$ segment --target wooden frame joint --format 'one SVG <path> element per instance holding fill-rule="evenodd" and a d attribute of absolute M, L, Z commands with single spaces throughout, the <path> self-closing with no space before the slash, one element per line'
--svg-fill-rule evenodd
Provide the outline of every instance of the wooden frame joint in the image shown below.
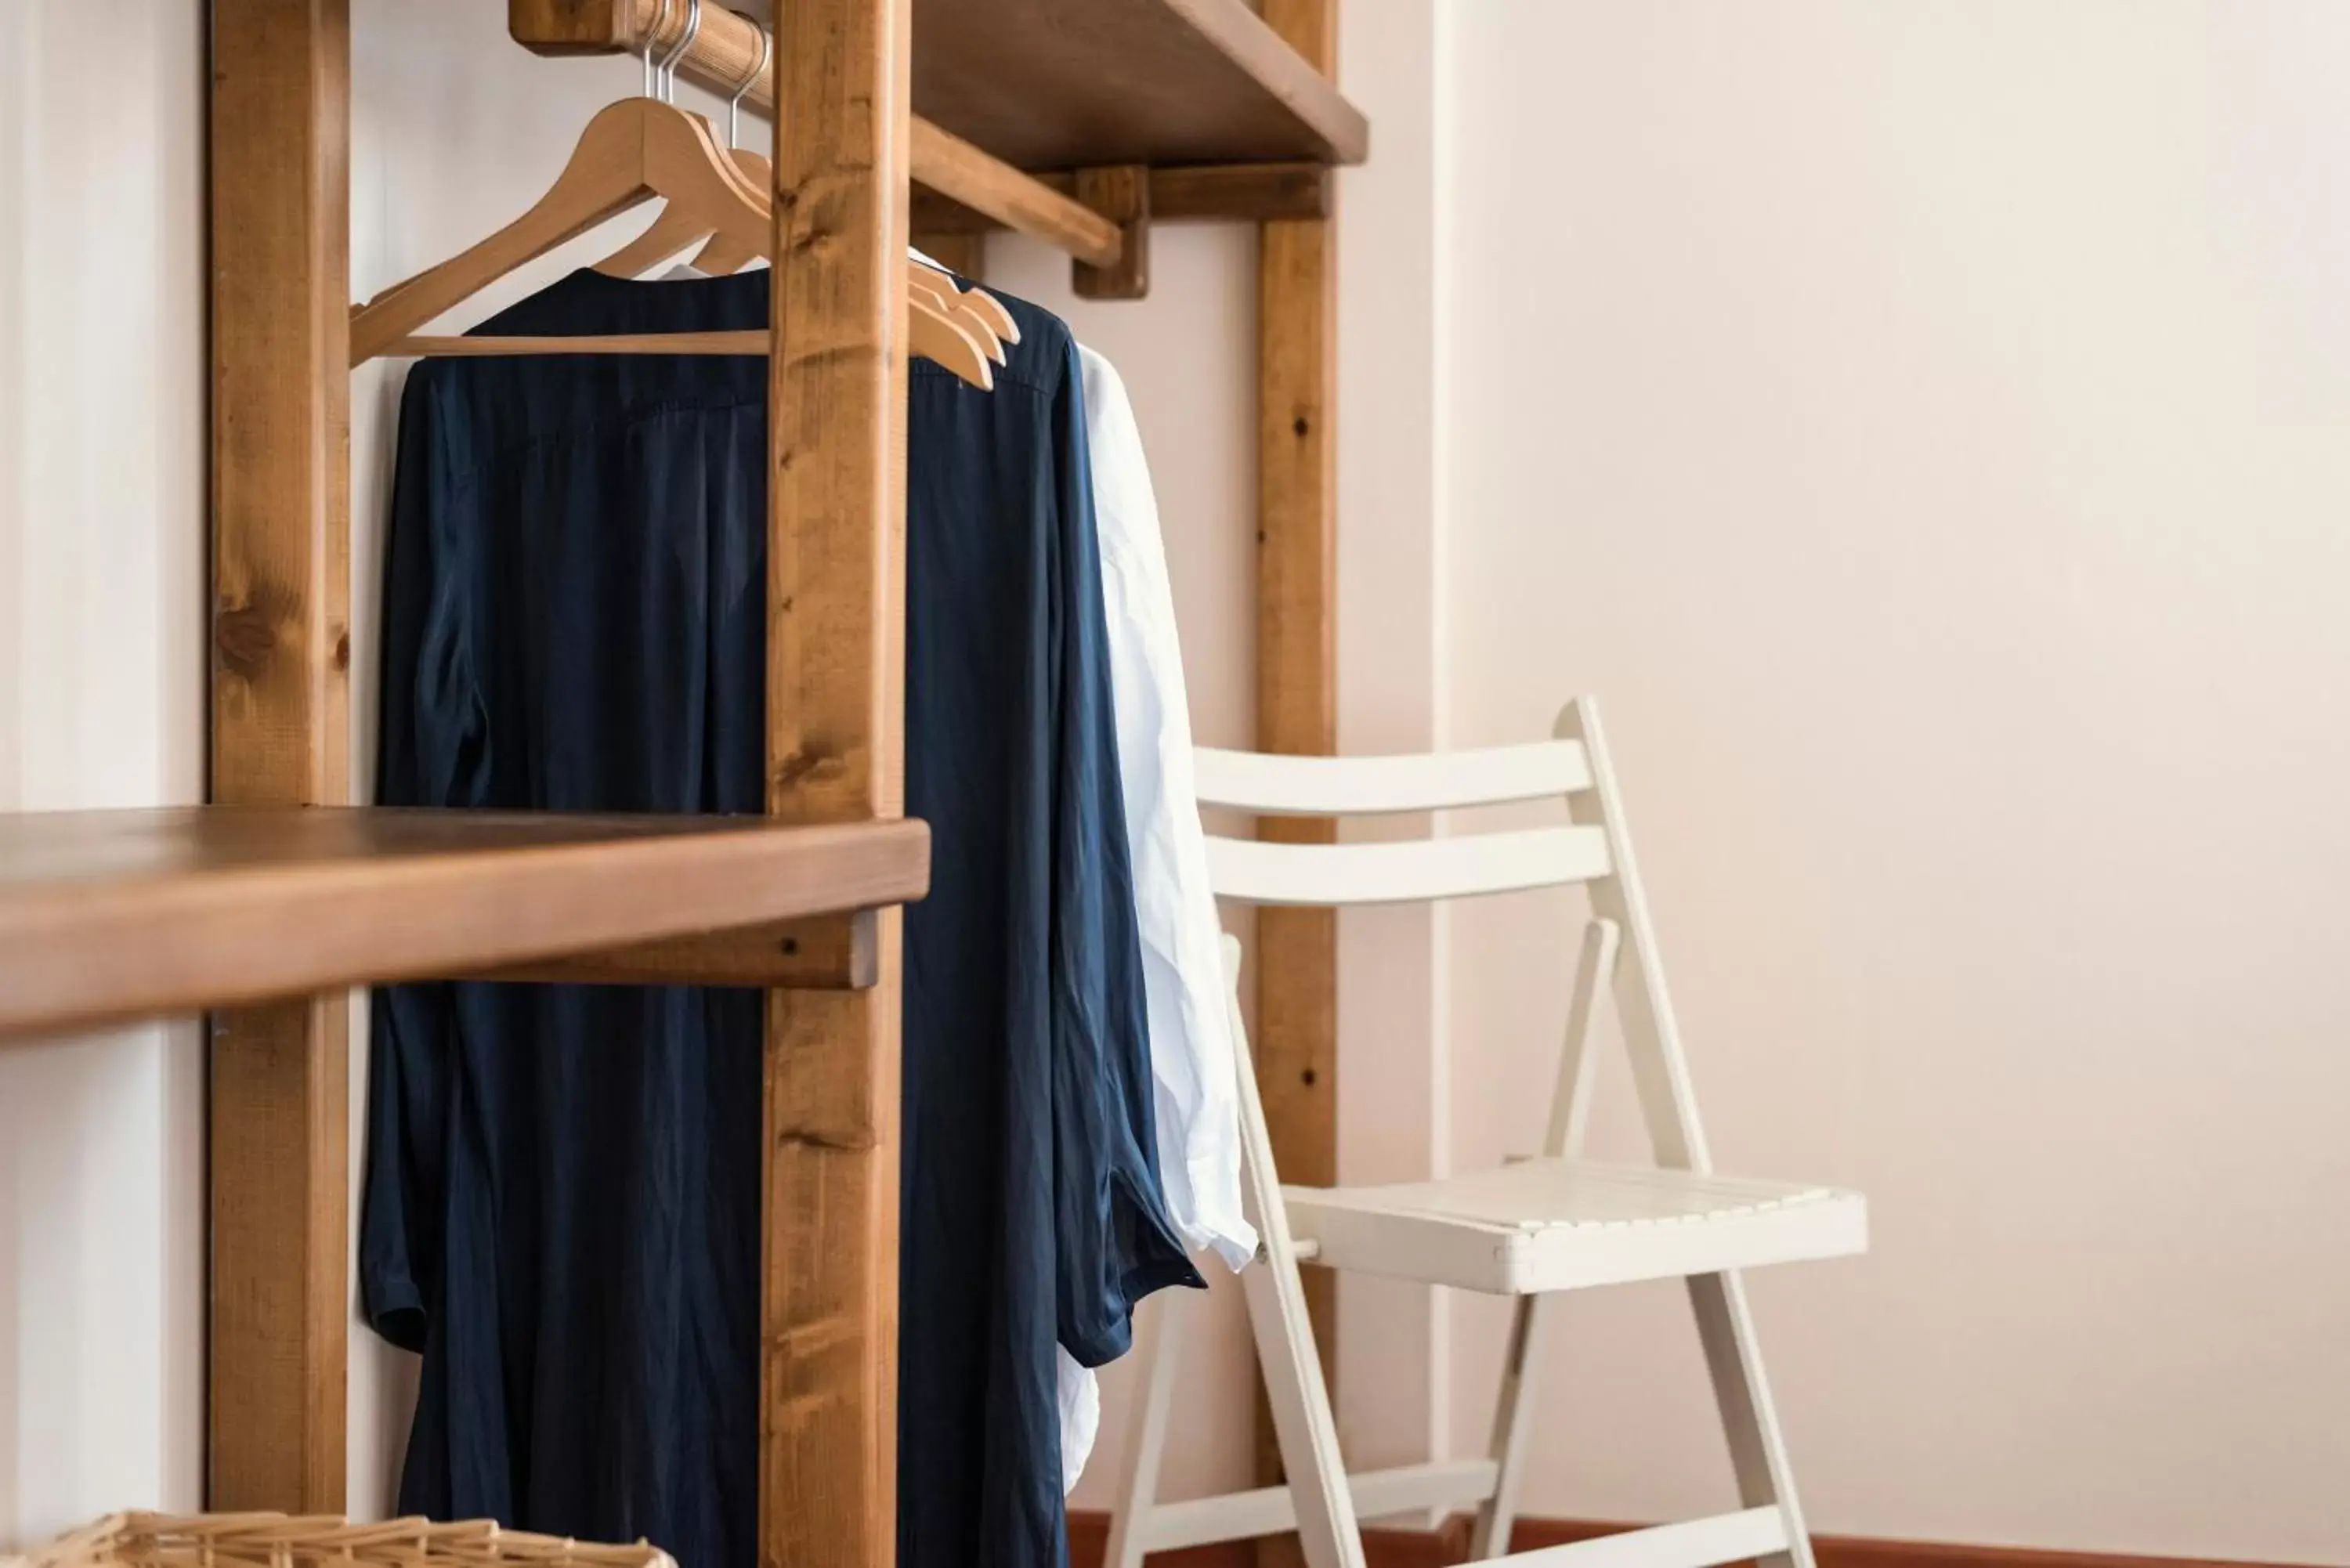
<path fill-rule="evenodd" d="M 1151 172 L 1146 165 L 1131 164 L 1078 170 L 1075 176 L 1074 192 L 1078 202 L 1118 225 L 1119 253 L 1114 264 L 1097 266 L 1080 261 L 1072 262 L 1073 288 L 1081 298 L 1138 300 L 1148 293 L 1152 186 Z"/>

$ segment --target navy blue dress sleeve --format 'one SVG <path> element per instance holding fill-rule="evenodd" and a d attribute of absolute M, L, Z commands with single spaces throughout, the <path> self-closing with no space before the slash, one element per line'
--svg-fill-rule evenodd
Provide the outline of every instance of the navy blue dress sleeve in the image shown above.
<path fill-rule="evenodd" d="M 1144 1295 L 1170 1285 L 1203 1286 L 1168 1214 L 1158 1172 L 1139 923 L 1125 821 L 1078 356 L 1072 340 L 1050 411 L 1054 515 L 1045 533 L 1053 614 L 1050 984 L 1058 1273 L 1055 1306 L 1059 1341 L 1081 1365 L 1097 1366 L 1122 1355 L 1131 1344 L 1131 1309 Z"/>
<path fill-rule="evenodd" d="M 466 512 L 472 493 L 467 476 L 452 472 L 435 378 L 422 369 L 410 377 L 402 395 L 391 513 L 387 531 L 377 804 L 405 806 L 463 806 L 482 805 L 489 757 L 488 720 L 474 673 L 467 588 L 473 577 L 453 557 L 476 533 Z M 451 1035 L 456 1025 L 451 984 L 378 988 L 372 992 L 367 1166 L 359 1252 L 359 1288 L 369 1324 L 391 1344 L 421 1354 L 428 1333 L 428 1307 L 442 1272 L 445 1116 Z"/>

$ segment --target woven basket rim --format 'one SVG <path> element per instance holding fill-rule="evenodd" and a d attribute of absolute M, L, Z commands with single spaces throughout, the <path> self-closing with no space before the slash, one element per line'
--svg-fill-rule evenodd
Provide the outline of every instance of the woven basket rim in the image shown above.
<path fill-rule="evenodd" d="M 292 1515 L 276 1512 L 219 1512 L 182 1515 L 136 1511 L 109 1514 L 19 1555 L 0 1554 L 0 1568 L 305 1568 L 317 1564 L 341 1564 L 352 1568 L 466 1568 L 500 1563 L 521 1568 L 678 1568 L 668 1553 L 641 1541 L 629 1545 L 602 1544 L 505 1528 L 490 1520 L 440 1521 L 415 1517 L 355 1523 L 343 1515 Z"/>

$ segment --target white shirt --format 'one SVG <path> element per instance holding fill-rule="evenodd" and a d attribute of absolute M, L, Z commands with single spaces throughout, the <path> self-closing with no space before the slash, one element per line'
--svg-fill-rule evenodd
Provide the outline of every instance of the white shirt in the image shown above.
<path fill-rule="evenodd" d="M 1109 360 L 1080 344 L 1087 434 L 1100 556 L 1119 768 L 1139 918 L 1160 1178 L 1171 1217 L 1190 1248 L 1212 1251 L 1236 1272 L 1253 1257 L 1258 1239 L 1243 1214 L 1235 1058 L 1227 1010 L 1218 921 L 1197 802 L 1187 699 L 1163 540 L 1141 439 L 1122 382 Z M 1075 1486 L 1098 1431 L 1099 1404 L 1096 1376 L 1060 1352 L 1059 1384 L 1065 1490 Z"/>

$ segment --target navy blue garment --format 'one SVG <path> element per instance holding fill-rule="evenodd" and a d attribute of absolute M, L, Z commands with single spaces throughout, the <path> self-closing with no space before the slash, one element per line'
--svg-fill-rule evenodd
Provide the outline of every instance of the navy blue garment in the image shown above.
<path fill-rule="evenodd" d="M 933 829 L 931 895 L 906 913 L 899 1411 L 899 1562 L 911 1568 L 1055 1568 L 1066 1563 L 1052 1345 L 1097 1365 L 1127 1348 L 1132 1303 L 1168 1283 L 1199 1284 L 1165 1212 L 1157 1176 L 1138 939 L 1119 791 L 1076 358 L 1065 325 L 1007 297 L 1024 337 L 987 394 L 918 360 L 909 379 L 907 805 Z M 365 1305 L 379 1333 L 423 1355 L 423 1380 L 400 1489 L 400 1509 L 614 1541 L 647 1536 L 691 1568 L 755 1568 L 762 999 L 750 991 L 457 984 L 377 992 L 360 1272 Z M 765 362 L 755 358 L 602 356 L 422 362 L 406 384 L 386 556 L 380 802 L 393 805 L 747 812 L 760 808 L 764 751 Z M 767 318 L 764 275 L 642 285 L 580 271 L 483 324 L 480 331 L 545 335 L 759 327 Z"/>

